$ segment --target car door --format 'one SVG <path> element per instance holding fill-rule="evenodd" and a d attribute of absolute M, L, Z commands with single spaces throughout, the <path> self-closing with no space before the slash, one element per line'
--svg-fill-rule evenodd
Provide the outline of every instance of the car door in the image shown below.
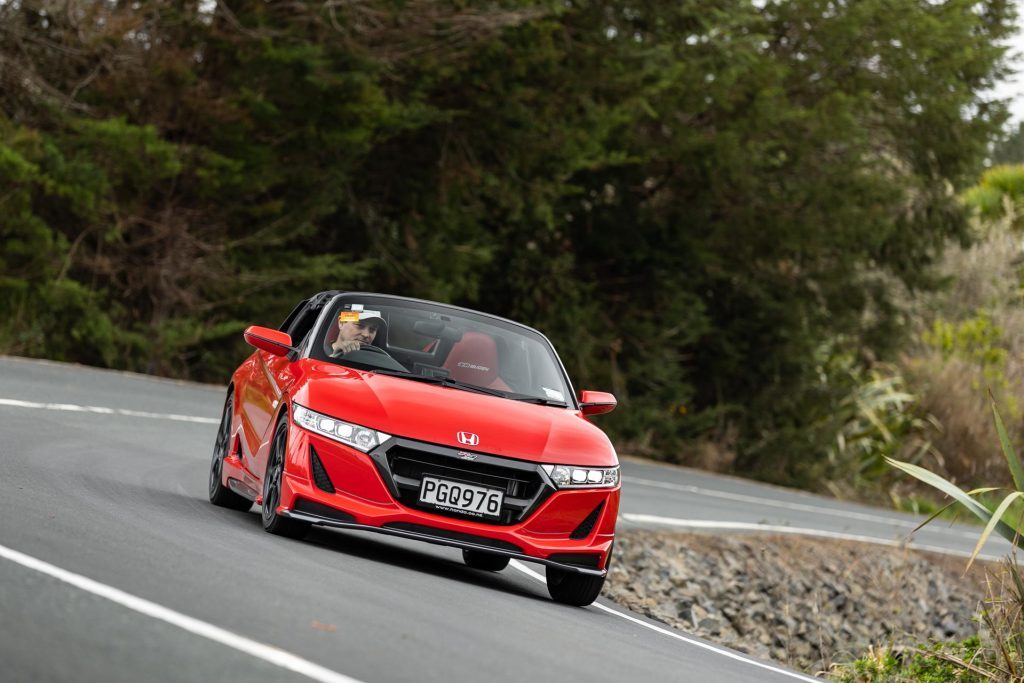
<path fill-rule="evenodd" d="M 242 380 L 239 384 L 237 392 L 243 439 L 241 458 L 247 470 L 258 476 L 262 473 L 262 468 L 257 465 L 261 460 L 260 452 L 266 449 L 270 426 L 281 399 L 281 392 L 268 367 L 268 357 L 280 358 L 258 349 L 246 362 Z"/>
<path fill-rule="evenodd" d="M 289 356 L 279 356 L 260 350 L 255 353 L 254 366 L 244 406 L 248 416 L 252 447 L 246 455 L 246 468 L 261 478 L 268 461 L 270 442 L 273 437 L 273 428 L 281 405 L 295 380 L 294 367 L 295 361 Z M 289 316 L 282 328 L 291 335 L 293 347 L 301 347 L 313 327 L 320 309 L 307 304 L 302 311 Z"/>

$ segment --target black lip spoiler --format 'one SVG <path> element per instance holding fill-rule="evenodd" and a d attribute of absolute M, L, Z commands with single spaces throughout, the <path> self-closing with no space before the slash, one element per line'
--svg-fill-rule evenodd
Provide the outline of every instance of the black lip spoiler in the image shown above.
<path fill-rule="evenodd" d="M 547 566 L 590 576 L 606 576 L 608 570 L 573 565 L 527 555 L 523 553 L 485 545 L 408 530 L 385 527 L 378 527 L 351 522 L 337 520 L 311 513 L 290 510 L 280 512 L 281 516 L 318 525 L 350 530 L 367 531 L 440 545 L 480 551 Z"/>

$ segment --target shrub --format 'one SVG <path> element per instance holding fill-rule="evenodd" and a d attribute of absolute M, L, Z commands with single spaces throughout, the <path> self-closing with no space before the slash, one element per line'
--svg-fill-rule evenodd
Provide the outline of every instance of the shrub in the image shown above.
<path fill-rule="evenodd" d="M 870 649 L 866 655 L 850 663 L 836 666 L 831 673 L 832 679 L 843 683 L 947 683 L 954 681 L 965 683 L 979 682 L 990 680 L 965 668 L 957 662 L 971 661 L 978 653 L 981 641 L 974 636 L 961 642 L 936 644 L 926 648 L 901 648 L 883 647 Z"/>

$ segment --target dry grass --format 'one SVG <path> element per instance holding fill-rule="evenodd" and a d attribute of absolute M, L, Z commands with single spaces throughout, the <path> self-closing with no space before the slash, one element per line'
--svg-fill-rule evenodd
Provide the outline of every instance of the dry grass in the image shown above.
<path fill-rule="evenodd" d="M 710 435 L 696 441 L 688 450 L 680 464 L 710 472 L 723 473 L 730 473 L 735 472 L 735 464 L 737 456 L 736 444 L 738 436 L 738 429 L 732 424 L 723 429 L 717 430 Z"/>
<path fill-rule="evenodd" d="M 1009 481 L 993 422 L 987 392 L 991 389 L 1005 417 L 1011 438 L 1016 444 L 1024 441 L 1024 422 L 1021 409 L 1024 404 L 1024 309 L 1022 305 L 1021 262 L 1024 257 L 1024 241 L 1005 221 L 990 227 L 984 239 L 968 249 L 949 247 L 937 269 L 938 274 L 948 280 L 948 286 L 939 292 L 918 298 L 908 306 L 913 313 L 918 340 L 903 357 L 900 364 L 913 393 L 918 397 L 921 413 L 935 417 L 941 426 L 929 434 L 935 452 L 937 471 L 956 481 L 971 484 L 1000 485 Z M 923 340 L 936 319 L 956 323 L 976 317 L 985 310 L 993 325 L 1001 330 L 999 348 L 1006 351 L 1003 367 L 988 367 L 988 373 L 979 361 L 962 355 L 946 353 Z"/>
<path fill-rule="evenodd" d="M 921 349 L 918 355 L 905 358 L 903 363 L 905 375 L 918 397 L 918 406 L 922 413 L 933 416 L 941 427 L 932 429 L 929 435 L 932 445 L 932 454 L 937 460 L 935 470 L 956 482 L 984 483 L 994 486 L 1009 484 L 1009 479 L 995 427 L 992 420 L 991 410 L 977 366 L 956 358 L 944 358 L 935 350 Z M 1019 425 L 1015 431 L 1020 436 Z"/>
<path fill-rule="evenodd" d="M 984 669 L 989 681 L 1024 681 L 1024 610 L 1024 580 L 1016 558 L 1011 556 L 996 573 L 989 573 L 989 594 L 981 613 L 981 618 L 991 642 L 992 659 Z"/>
<path fill-rule="evenodd" d="M 989 228 L 978 242 L 965 250 L 952 246 L 947 249 L 937 267 L 937 273 L 950 279 L 949 287 L 939 294 L 928 297 L 922 302 L 936 313 L 952 317 L 958 317 L 971 314 L 979 308 L 1004 306 L 1011 301 L 1017 302 L 1019 298 L 1019 261 L 1024 254 L 1024 242 L 1020 234 L 1012 231 L 1003 223 Z"/>

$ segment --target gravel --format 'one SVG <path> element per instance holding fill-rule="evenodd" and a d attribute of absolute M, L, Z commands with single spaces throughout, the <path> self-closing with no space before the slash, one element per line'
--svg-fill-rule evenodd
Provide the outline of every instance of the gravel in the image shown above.
<path fill-rule="evenodd" d="M 960 640 L 978 632 L 975 616 L 985 593 L 985 566 L 977 563 L 965 575 L 966 560 L 921 552 L 863 544 L 781 536 L 715 536 L 620 529 L 616 539 L 615 557 L 603 595 L 618 603 L 671 626 L 746 653 L 778 661 L 809 672 L 827 671 L 832 663 L 853 660 L 874 644 L 914 645 L 931 639 Z"/>

